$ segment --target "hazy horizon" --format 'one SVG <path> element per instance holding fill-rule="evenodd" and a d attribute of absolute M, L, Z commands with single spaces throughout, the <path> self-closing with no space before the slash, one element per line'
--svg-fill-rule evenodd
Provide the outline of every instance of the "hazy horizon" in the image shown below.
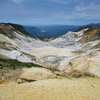
<path fill-rule="evenodd" d="M 95 24 L 99 24 L 100 22 L 96 23 L 91 23 L 79 25 L 77 24 L 74 25 L 70 24 L 72 25 L 68 24 L 24 24 L 12 22 L 0 22 L 1 23 L 7 23 L 16 24 L 24 26 L 83 26 L 88 25 L 92 24 L 90 25 Z"/>

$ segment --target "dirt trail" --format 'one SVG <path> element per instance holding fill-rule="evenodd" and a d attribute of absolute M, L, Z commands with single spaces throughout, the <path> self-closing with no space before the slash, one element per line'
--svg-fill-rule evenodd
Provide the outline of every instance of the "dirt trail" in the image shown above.
<path fill-rule="evenodd" d="M 2 84 L 0 84 L 0 100 L 100 100 L 100 78 L 80 78 L 78 79 L 54 79 L 42 80 L 30 83 L 16 84 L 18 83 L 12 82 Z"/>

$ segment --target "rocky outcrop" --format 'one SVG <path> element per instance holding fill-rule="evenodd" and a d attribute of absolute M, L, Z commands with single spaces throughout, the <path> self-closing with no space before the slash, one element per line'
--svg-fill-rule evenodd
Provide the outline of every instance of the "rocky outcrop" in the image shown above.
<path fill-rule="evenodd" d="M 74 58 L 70 60 L 65 62 L 66 63 L 60 64 L 62 65 L 58 67 L 59 70 L 61 66 L 63 69 L 62 70 L 66 72 L 67 73 L 68 73 L 74 70 L 78 70 L 84 72 L 88 72 L 97 76 L 100 77 L 100 51 L 95 50 L 97 51 L 93 51 L 90 53 L 82 56 L 74 57 Z"/>
<path fill-rule="evenodd" d="M 20 76 L 20 77 L 17 82 L 20 83 L 26 82 L 30 82 L 40 80 L 49 79 L 57 77 L 56 76 L 53 72 L 47 69 L 43 68 L 37 68 L 33 67 L 31 68 L 26 68 L 22 69 Z"/>
<path fill-rule="evenodd" d="M 81 43 L 92 41 L 99 39 L 100 39 L 100 26 L 94 25 L 90 25 L 85 27 L 82 29 L 82 30 L 86 28 L 88 28 L 87 32 L 86 30 L 83 36 L 81 37 L 83 38 L 78 41 Z"/>

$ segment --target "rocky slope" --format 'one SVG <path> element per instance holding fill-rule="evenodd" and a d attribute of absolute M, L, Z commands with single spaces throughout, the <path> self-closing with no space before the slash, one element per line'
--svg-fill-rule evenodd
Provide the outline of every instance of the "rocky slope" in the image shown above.
<path fill-rule="evenodd" d="M 35 56 L 33 55 L 31 55 L 28 53 L 27 52 L 26 48 L 27 49 L 34 47 L 38 47 L 38 44 L 41 44 L 41 41 L 40 41 L 35 37 L 26 32 L 24 28 L 20 25 L 13 24 L 9 23 L 1 23 L 0 26 L 0 55 L 2 55 L 2 59 L 4 55 L 4 58 L 16 59 L 20 61 L 27 62 L 34 62 L 35 58 Z M 26 52 L 25 51 L 26 49 Z"/>

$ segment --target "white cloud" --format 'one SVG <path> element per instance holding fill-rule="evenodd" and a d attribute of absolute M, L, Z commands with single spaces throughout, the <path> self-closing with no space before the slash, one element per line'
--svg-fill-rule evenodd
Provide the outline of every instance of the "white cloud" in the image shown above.
<path fill-rule="evenodd" d="M 75 7 L 76 11 L 80 11 L 91 10 L 99 10 L 100 9 L 100 5 L 93 5 L 92 1 L 90 4 L 90 5 L 85 6 L 83 5 L 82 4 Z"/>
<path fill-rule="evenodd" d="M 25 0 L 10 0 L 16 3 L 19 3 Z"/>
<path fill-rule="evenodd" d="M 59 3 L 66 4 L 66 1 L 64 0 L 45 0 L 49 2 L 51 1 Z"/>
<path fill-rule="evenodd" d="M 92 2 L 89 4 L 93 5 L 95 3 Z"/>
<path fill-rule="evenodd" d="M 81 5 L 81 4 L 75 7 L 74 15 L 75 15 L 81 18 L 90 18 L 88 19 L 93 18 L 99 19 L 100 18 L 100 14 L 99 9 L 100 9 L 100 5 L 94 5 L 92 2 L 88 5 Z"/>
<path fill-rule="evenodd" d="M 92 19 L 96 19 L 94 18 L 99 19 L 100 16 L 98 14 L 94 14 L 90 12 L 86 13 L 88 12 L 74 12 L 74 16 L 75 15 L 78 17 L 76 18 L 81 18 Z"/>
<path fill-rule="evenodd" d="M 52 1 L 60 3 L 66 4 L 66 1 L 62 0 L 52 0 Z"/>
<path fill-rule="evenodd" d="M 83 5 L 83 3 L 80 4 Z"/>

